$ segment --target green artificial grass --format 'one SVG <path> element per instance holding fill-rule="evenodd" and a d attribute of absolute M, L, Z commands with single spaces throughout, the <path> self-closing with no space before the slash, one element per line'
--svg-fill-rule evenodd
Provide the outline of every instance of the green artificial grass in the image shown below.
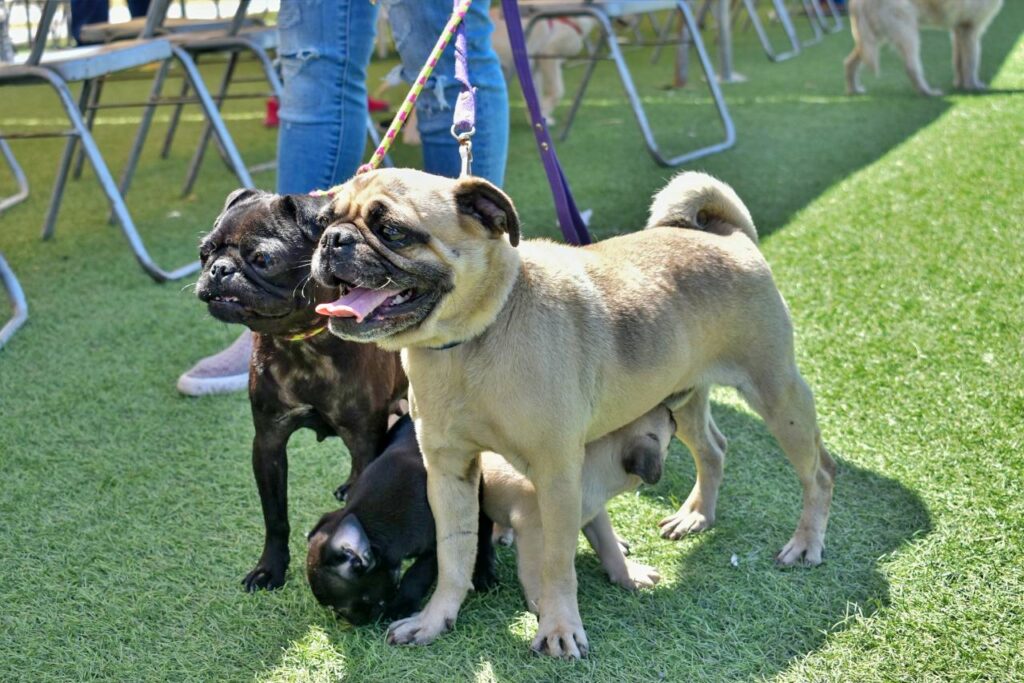
<path fill-rule="evenodd" d="M 983 77 L 995 87 L 988 95 L 922 99 L 913 94 L 896 55 L 884 53 L 882 77 L 866 76 L 869 96 L 846 98 L 840 65 L 852 42 L 844 31 L 785 64 L 768 64 L 750 32 L 737 32 L 736 67 L 749 82 L 724 86 L 740 137 L 736 148 L 693 164 L 730 182 L 747 202 L 763 235 L 762 246 L 795 318 L 800 367 L 815 391 L 824 438 L 840 464 L 824 565 L 814 569 L 778 570 L 771 559 L 792 532 L 800 510 L 799 484 L 763 424 L 727 390 L 716 393 L 715 418 L 731 443 L 715 529 L 678 542 L 660 540 L 654 526 L 688 494 L 695 473 L 690 456 L 675 443 L 662 483 L 611 503 L 612 519 L 639 561 L 656 565 L 664 578 L 656 589 L 633 595 L 607 584 L 589 547 L 579 553 L 580 606 L 593 649 L 590 659 L 572 665 L 530 655 L 535 619 L 523 610 L 510 549 L 499 550 L 500 588 L 468 598 L 454 632 L 425 649 L 386 646 L 383 625 L 352 629 L 317 606 L 301 572 L 305 532 L 326 509 L 348 465 L 337 440 L 321 444 L 304 432 L 290 444 L 293 573 L 281 591 L 247 596 L 238 583 L 261 551 L 262 522 L 249 464 L 250 420 L 244 395 L 186 399 L 173 390 L 177 374 L 239 333 L 209 318 L 186 282 L 155 285 L 137 268 L 117 230 L 106 225 L 104 201 L 91 174 L 69 183 L 55 241 L 40 243 L 38 232 L 62 141 L 13 144 L 33 186 L 32 198 L 0 217 L 0 246 L 21 278 L 31 306 L 31 321 L 0 354 L 0 680 L 369 681 L 1010 680 L 1024 679 L 1024 468 L 1023 260 L 1019 249 L 1024 201 L 1024 5 L 1008 1 L 984 41 Z M 571 137 L 558 147 L 580 206 L 594 209 L 594 233 L 602 237 L 642 226 L 651 195 L 674 173 L 650 160 L 609 66 L 600 67 Z M 235 181 L 212 153 L 193 196 L 181 199 L 177 191 L 199 127 L 194 116 L 183 126 L 170 160 L 156 157 L 165 113 L 142 160 L 128 202 L 157 259 L 169 266 L 189 259 Z M 653 67 L 641 51 L 628 54 L 662 144 L 674 153 L 718 133 L 700 80 L 681 93 L 661 89 L 670 79 L 669 54 Z M 519 98 L 515 98 L 507 186 L 522 212 L 526 235 L 556 237 L 551 203 Z M 34 87 L 5 90 L 0 129 L 34 130 L 60 121 L 52 95 Z M 260 101 L 231 101 L 228 122 L 250 163 L 272 158 L 276 134 L 261 127 Z M 104 110 L 95 132 L 116 173 L 123 164 L 139 110 Z M 929 81 L 950 88 L 949 44 L 944 33 L 925 33 L 923 55 Z M 147 81 L 111 84 L 104 99 L 143 95 Z M 398 149 L 398 161 L 415 164 L 417 150 Z M 570 88 L 581 69 L 568 69 Z"/>

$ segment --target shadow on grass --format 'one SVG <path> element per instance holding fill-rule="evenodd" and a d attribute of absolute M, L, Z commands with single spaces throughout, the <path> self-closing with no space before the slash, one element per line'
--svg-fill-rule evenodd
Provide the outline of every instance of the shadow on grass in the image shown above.
<path fill-rule="evenodd" d="M 477 676 L 486 681 L 557 680 L 572 673 L 588 680 L 732 680 L 770 676 L 782 670 L 794 659 L 815 651 L 851 616 L 873 613 L 890 602 L 884 559 L 931 529 L 928 512 L 917 495 L 894 480 L 845 462 L 841 454 L 824 565 L 816 568 L 778 569 L 772 558 L 793 532 L 801 508 L 800 488 L 793 471 L 758 417 L 718 402 L 713 409 L 720 428 L 731 440 L 716 526 L 708 532 L 676 542 L 658 538 L 656 520 L 673 511 L 690 489 L 694 475 L 692 460 L 683 446 L 675 442 L 663 481 L 634 497 L 619 497 L 610 506 L 615 527 L 632 543 L 634 560 L 658 566 L 664 579 L 655 590 L 631 594 L 609 584 L 590 548 L 582 549 L 577 559 L 580 607 L 593 650 L 590 659 L 572 665 L 530 655 L 528 647 L 536 621 L 524 611 L 515 573 L 514 550 L 499 549 L 500 586 L 489 594 L 469 596 L 456 629 L 427 648 L 393 648 L 384 643 L 385 626 L 353 629 L 321 613 L 286 650 L 280 664 L 265 675 L 285 678 L 297 668 L 329 671 L 331 665 L 342 666 L 346 680 L 464 680 Z M 296 623 L 292 620 L 286 631 L 294 635 Z"/>

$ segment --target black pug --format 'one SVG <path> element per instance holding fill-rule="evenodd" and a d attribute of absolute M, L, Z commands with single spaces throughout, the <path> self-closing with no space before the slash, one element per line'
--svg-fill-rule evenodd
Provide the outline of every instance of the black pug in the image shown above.
<path fill-rule="evenodd" d="M 249 392 L 255 431 L 252 454 L 253 469 L 261 501 L 266 531 L 263 552 L 254 569 L 242 580 L 247 591 L 283 586 L 289 561 L 287 499 L 287 441 L 300 428 L 314 429 L 320 441 L 329 436 L 341 436 L 352 456 L 349 480 L 335 494 L 341 499 L 346 488 L 384 447 L 388 417 L 407 390 L 407 382 L 397 353 L 381 351 L 376 345 L 346 342 L 325 331 L 325 321 L 313 311 L 317 302 L 330 300 L 338 295 L 310 279 L 310 261 L 323 229 L 318 213 L 331 201 L 328 196 L 280 195 L 245 188 L 230 194 L 210 233 L 200 241 L 201 274 L 195 291 L 217 320 L 245 325 L 255 333 L 250 369 Z"/>
<path fill-rule="evenodd" d="M 362 473 L 350 488 L 345 507 L 323 515 L 309 535 L 307 574 L 311 588 L 318 601 L 355 625 L 367 624 L 382 616 L 389 619 L 403 618 L 417 611 L 437 577 L 435 526 L 426 493 L 426 472 L 411 418 L 406 414 L 390 429 L 385 449 Z M 477 557 L 473 578 L 474 590 L 486 591 L 496 584 L 494 549 L 491 540 L 493 523 L 480 511 Z M 402 561 L 415 559 L 402 576 Z"/>

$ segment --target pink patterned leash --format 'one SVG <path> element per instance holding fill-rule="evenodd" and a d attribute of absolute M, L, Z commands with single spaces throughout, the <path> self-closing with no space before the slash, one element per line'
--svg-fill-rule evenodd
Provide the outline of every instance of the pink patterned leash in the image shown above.
<path fill-rule="evenodd" d="M 423 66 L 398 112 L 392 121 L 380 144 L 374 152 L 368 162 L 359 167 L 357 174 L 378 168 L 408 117 L 423 88 L 448 44 L 459 29 L 473 0 L 454 0 L 453 13 L 441 34 L 425 65 Z M 460 31 L 460 38 L 456 38 L 456 76 L 464 86 L 456 107 L 456 121 L 452 128 L 453 135 L 459 140 L 464 174 L 468 171 L 468 163 L 471 158 L 469 150 L 469 139 L 475 131 L 471 119 L 467 122 L 459 116 L 460 104 L 468 100 L 468 111 L 464 104 L 462 110 L 472 112 L 476 109 L 473 103 L 473 89 L 468 86 L 468 72 L 465 66 L 465 40 L 464 31 Z M 459 53 L 459 43 L 461 39 L 462 73 L 466 75 L 465 80 L 460 78 Z M 464 97 L 468 91 L 468 98 Z"/>

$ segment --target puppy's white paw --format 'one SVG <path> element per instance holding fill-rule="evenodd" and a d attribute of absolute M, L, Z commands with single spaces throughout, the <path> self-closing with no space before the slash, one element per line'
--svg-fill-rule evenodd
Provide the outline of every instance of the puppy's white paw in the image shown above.
<path fill-rule="evenodd" d="M 688 534 L 701 532 L 707 529 L 712 525 L 714 520 L 713 516 L 702 512 L 699 507 L 685 502 L 678 512 L 663 519 L 659 523 L 662 538 L 677 540 Z"/>
<path fill-rule="evenodd" d="M 823 539 L 820 534 L 816 534 L 806 531 L 798 530 L 790 540 L 776 556 L 776 563 L 781 566 L 792 566 L 802 561 L 809 566 L 816 566 L 822 563 L 823 547 Z"/>
<path fill-rule="evenodd" d="M 588 640 L 578 615 L 574 618 L 549 618 L 541 616 L 537 634 L 531 645 L 531 649 L 535 652 L 558 658 L 577 660 L 588 655 L 589 647 Z"/>
<path fill-rule="evenodd" d="M 504 527 L 496 523 L 495 522 L 492 537 L 492 542 L 506 547 L 510 547 L 513 545 L 515 538 L 515 532 L 513 528 L 509 527 Z"/>
<path fill-rule="evenodd" d="M 387 643 L 394 645 L 426 645 L 431 643 L 440 635 L 452 628 L 455 622 L 455 615 L 448 617 L 442 614 L 434 616 L 425 610 L 410 617 L 393 622 L 389 627 L 387 634 Z"/>
<path fill-rule="evenodd" d="M 623 576 L 609 576 L 611 582 L 631 591 L 646 588 L 653 588 L 660 580 L 660 575 L 656 569 L 652 567 L 628 560 L 626 560 L 627 575 Z"/>

